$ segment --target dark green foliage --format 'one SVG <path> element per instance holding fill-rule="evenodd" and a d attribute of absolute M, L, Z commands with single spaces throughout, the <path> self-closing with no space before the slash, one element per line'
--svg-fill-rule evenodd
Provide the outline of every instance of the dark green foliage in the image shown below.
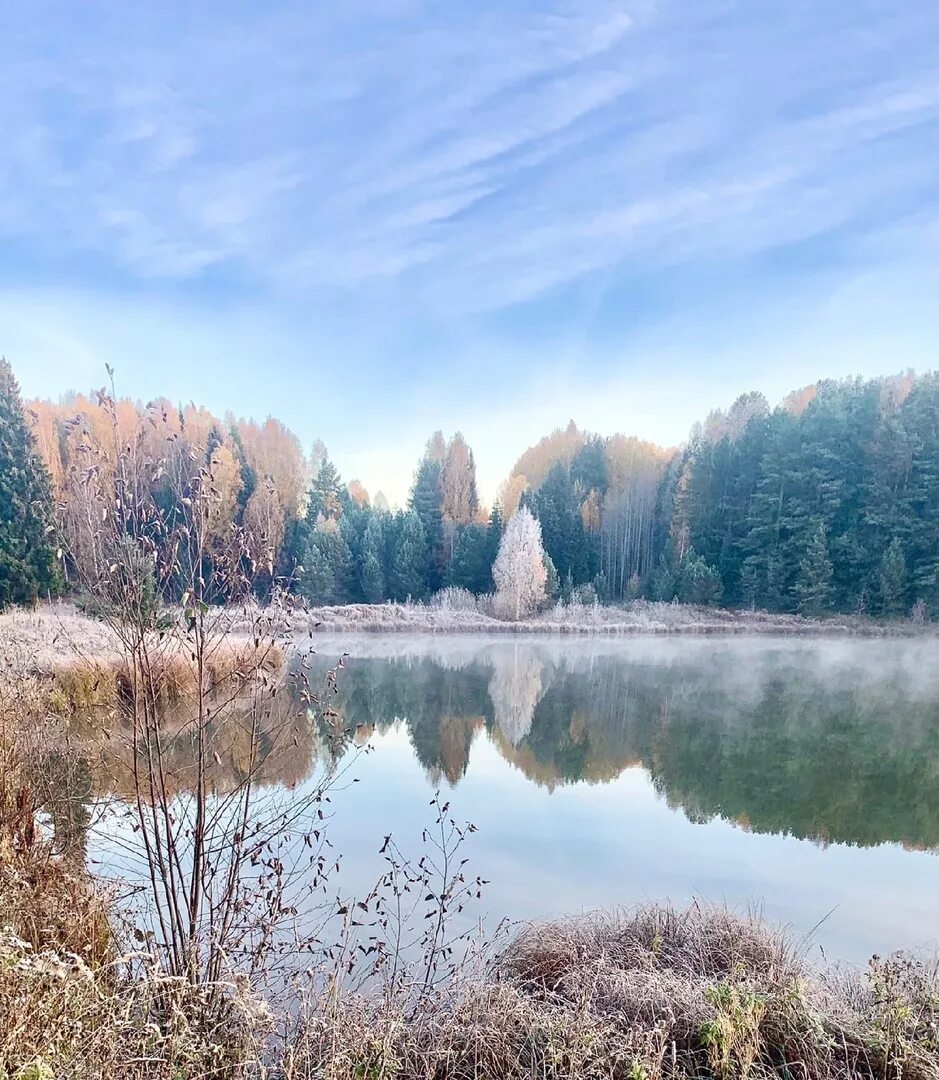
<path fill-rule="evenodd" d="M 593 489 L 602 494 L 606 492 L 608 485 L 606 452 L 603 440 L 595 437 L 588 440 L 573 458 L 570 471 L 571 479 L 577 491 L 585 495 Z"/>
<path fill-rule="evenodd" d="M 900 540 L 895 537 L 886 550 L 881 564 L 880 587 L 883 615 L 896 616 L 905 613 L 908 607 L 906 602 L 907 576 L 906 562 Z"/>
<path fill-rule="evenodd" d="M 831 597 L 833 572 L 829 552 L 825 526 L 821 523 L 812 536 L 800 565 L 800 571 L 793 590 L 796 597 L 799 611 L 809 615 L 816 615 L 828 609 Z"/>
<path fill-rule="evenodd" d="M 559 596 L 560 590 L 560 582 L 558 572 L 549 554 L 545 553 L 543 560 L 547 576 L 545 586 L 545 595 L 548 600 L 555 600 Z"/>
<path fill-rule="evenodd" d="M 360 561 L 360 590 L 365 603 L 380 603 L 386 598 L 386 577 L 384 563 L 384 532 L 382 520 L 383 515 L 372 513 L 369 517 L 362 543 Z"/>
<path fill-rule="evenodd" d="M 238 430 L 233 424 L 229 431 L 235 446 L 240 468 L 242 485 L 237 498 L 239 519 L 243 516 L 245 508 L 251 496 L 257 488 L 257 476 L 255 471 L 247 461 L 242 439 Z"/>
<path fill-rule="evenodd" d="M 443 496 L 441 483 L 442 463 L 426 455 L 419 465 L 409 499 L 409 509 L 420 519 L 425 547 L 429 554 L 423 587 L 435 591 L 440 588 L 444 577 L 444 555 L 442 511 Z"/>
<path fill-rule="evenodd" d="M 706 561 L 703 557 L 697 556 L 692 552 L 682 565 L 679 587 L 679 597 L 683 602 L 709 606 L 718 604 L 722 598 L 723 587 L 720 575 L 716 567 Z"/>
<path fill-rule="evenodd" d="M 299 592 L 310 603 L 320 605 L 331 605 L 345 603 L 349 598 L 350 556 L 348 546 L 339 528 L 314 528 L 307 530 L 301 552 L 302 572 L 299 576 Z"/>
<path fill-rule="evenodd" d="M 541 486 L 533 492 L 527 493 L 524 501 L 541 524 L 544 549 L 551 558 L 562 581 L 569 581 L 574 587 L 592 581 L 598 570 L 598 552 L 596 543 L 586 534 L 581 513 L 581 503 L 572 478 L 572 471 L 559 462 L 550 471 Z"/>
<path fill-rule="evenodd" d="M 489 528 L 484 525 L 471 524 L 460 530 L 448 574 L 448 584 L 465 588 L 476 594 L 488 592 L 492 589 L 491 580 L 492 561 L 490 557 Z"/>
<path fill-rule="evenodd" d="M 396 532 L 396 539 L 388 577 L 388 591 L 390 598 L 400 601 L 410 598 L 414 600 L 424 599 L 428 592 L 428 586 L 430 561 L 424 528 L 421 518 L 415 511 L 401 515 Z"/>
<path fill-rule="evenodd" d="M 801 415 L 781 408 L 769 416 L 759 398 L 740 398 L 729 414 L 693 437 L 684 456 L 668 470 L 660 488 L 655 529 L 657 568 L 646 586 L 647 595 L 666 600 L 671 589 L 687 596 L 685 565 L 693 556 L 715 568 L 723 587 L 723 604 L 817 613 L 834 611 L 900 615 L 918 601 L 932 614 L 939 613 L 939 379 L 932 375 L 915 380 L 910 375 L 893 379 L 821 383 Z"/>
<path fill-rule="evenodd" d="M 26 422 L 19 390 L 8 361 L 0 358 L 0 607 L 33 602 L 40 596 L 55 591 L 58 583 L 54 552 L 49 536 L 52 505 L 49 477 L 35 450 L 33 439 Z"/>

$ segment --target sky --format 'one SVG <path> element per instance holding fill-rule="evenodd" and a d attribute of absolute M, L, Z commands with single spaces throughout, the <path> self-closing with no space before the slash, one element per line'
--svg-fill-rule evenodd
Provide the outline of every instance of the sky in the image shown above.
<path fill-rule="evenodd" d="M 258 418 L 278 416 L 307 444 L 322 437 L 343 474 L 402 502 L 424 442 L 433 429 L 462 430 L 475 451 L 482 494 L 489 500 L 524 448 L 570 419 L 603 434 L 621 431 L 675 446 L 707 411 L 755 388 L 775 401 L 815 379 L 933 368 L 939 334 L 939 9 L 933 0 L 353 0 L 304 3 L 37 1 L 0 12 L 0 344 L 28 396 L 50 397 L 102 385 L 110 363 L 120 393 L 146 401 L 156 395 Z"/>

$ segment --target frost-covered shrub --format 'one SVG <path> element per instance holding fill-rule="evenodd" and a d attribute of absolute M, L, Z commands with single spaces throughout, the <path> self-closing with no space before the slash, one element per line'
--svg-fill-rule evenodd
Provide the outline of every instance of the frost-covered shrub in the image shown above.
<path fill-rule="evenodd" d="M 465 588 L 456 586 L 448 586 L 438 591 L 431 600 L 431 606 L 437 609 L 445 611 L 476 611 L 478 607 L 477 598 L 472 592 Z"/>

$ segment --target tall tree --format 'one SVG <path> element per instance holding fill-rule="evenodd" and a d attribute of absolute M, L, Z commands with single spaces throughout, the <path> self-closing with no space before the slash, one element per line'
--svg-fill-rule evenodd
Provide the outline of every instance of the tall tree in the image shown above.
<path fill-rule="evenodd" d="M 420 520 L 424 537 L 424 542 L 429 553 L 427 585 L 435 592 L 442 583 L 446 564 L 443 540 L 443 514 L 442 461 L 428 453 L 419 464 L 409 498 L 409 508 Z"/>
<path fill-rule="evenodd" d="M 386 580 L 384 564 L 384 543 L 382 514 L 372 513 L 369 517 L 362 542 L 360 568 L 360 589 L 365 603 L 381 603 L 386 597 Z"/>
<path fill-rule="evenodd" d="M 825 526 L 820 524 L 814 532 L 801 562 L 799 574 L 794 590 L 800 612 L 810 615 L 816 615 L 825 611 L 829 605 L 832 583 L 832 566 L 829 554 Z"/>
<path fill-rule="evenodd" d="M 34 441 L 26 421 L 19 390 L 10 365 L 5 359 L 0 359 L 0 607 L 13 603 L 28 603 L 56 588 L 57 580 L 54 554 L 48 533 L 52 504 L 49 476 L 36 451 Z"/>
<path fill-rule="evenodd" d="M 403 515 L 398 528 L 392 560 L 388 576 L 388 591 L 392 598 L 401 601 L 408 599 L 421 600 L 428 594 L 429 556 L 424 528 L 420 517 L 415 511 Z"/>
<path fill-rule="evenodd" d="M 880 588 L 883 613 L 888 616 L 897 616 L 909 610 L 906 600 L 907 580 L 907 568 L 902 546 L 898 538 L 894 538 L 884 553 L 880 572 Z"/>
<path fill-rule="evenodd" d="M 516 621 L 528 615 L 544 603 L 546 596 L 547 571 L 540 524 L 527 507 L 522 507 L 513 517 L 505 529 L 493 569 L 497 608 L 507 617 Z"/>

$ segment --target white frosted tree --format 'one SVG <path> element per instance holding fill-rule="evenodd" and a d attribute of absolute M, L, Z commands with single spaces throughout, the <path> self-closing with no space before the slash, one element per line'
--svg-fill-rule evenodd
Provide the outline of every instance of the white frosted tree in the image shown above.
<path fill-rule="evenodd" d="M 510 520 L 504 532 L 493 568 L 493 577 L 496 587 L 496 608 L 503 616 L 517 621 L 536 609 L 545 601 L 547 576 L 540 524 L 527 507 L 522 507 Z"/>

